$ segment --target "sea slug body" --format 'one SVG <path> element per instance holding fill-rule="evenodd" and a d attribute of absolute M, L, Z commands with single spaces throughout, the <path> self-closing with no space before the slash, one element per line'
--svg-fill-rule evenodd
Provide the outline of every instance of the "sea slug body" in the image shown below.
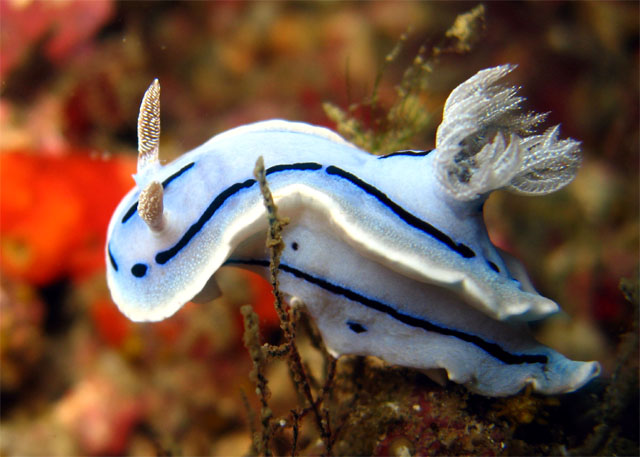
<path fill-rule="evenodd" d="M 224 265 L 248 268 L 266 275 L 269 259 L 264 240 L 267 222 L 258 184 L 251 174 L 258 157 L 263 156 L 267 179 L 280 213 L 292 221 L 282 233 L 286 246 L 280 264 L 281 289 L 289 299 L 300 299 L 316 321 L 328 349 L 337 356 L 344 354 L 375 355 L 390 363 L 427 370 L 445 369 L 450 379 L 482 394 L 496 396 L 514 394 L 529 383 L 539 392 L 550 394 L 576 390 L 599 373 L 598 362 L 574 362 L 534 340 L 526 328 L 527 322 L 558 312 L 558 305 L 536 293 L 520 262 L 492 245 L 483 222 L 482 205 L 491 191 L 504 187 L 525 194 L 543 194 L 557 190 L 572 181 L 580 161 L 579 143 L 570 139 L 559 140 L 557 127 L 539 135 L 532 132 L 543 116 L 520 113 L 516 89 L 497 84 L 513 67 L 502 66 L 483 70 L 455 89 L 447 100 L 434 151 L 402 151 L 378 157 L 361 150 L 328 129 L 282 120 L 264 121 L 223 132 L 164 167 L 158 160 L 159 114 L 159 85 L 155 80 L 143 100 L 139 121 L 140 157 L 135 188 L 121 201 L 110 223 L 106 248 L 107 278 L 114 301 L 125 315 L 136 321 L 157 321 L 170 316 L 190 299 L 212 299 L 217 292 L 214 273 Z"/>

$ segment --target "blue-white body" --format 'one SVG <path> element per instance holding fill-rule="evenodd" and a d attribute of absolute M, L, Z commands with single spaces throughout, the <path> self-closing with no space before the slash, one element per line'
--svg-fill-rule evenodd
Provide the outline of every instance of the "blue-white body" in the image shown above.
<path fill-rule="evenodd" d="M 267 219 L 258 185 L 252 174 L 257 158 L 262 156 L 267 172 L 267 181 L 281 215 L 291 219 L 283 234 L 285 245 L 281 261 L 281 290 L 291 299 L 296 298 L 304 304 L 315 319 L 327 346 L 335 354 L 377 355 L 388 362 L 417 368 L 446 370 L 450 379 L 488 396 L 513 394 L 529 383 L 542 393 L 573 391 L 599 372 L 596 362 L 574 362 L 535 341 L 526 330 L 526 322 L 558 311 L 558 305 L 536 293 L 519 262 L 492 246 L 483 223 L 482 206 L 488 191 L 462 201 L 442 184 L 442 152 L 407 152 L 379 158 L 359 149 L 327 129 L 278 120 L 244 126 L 219 135 L 167 165 L 145 168 L 136 178 L 138 185 L 120 203 L 109 226 L 107 250 L 107 278 L 115 303 L 133 321 L 157 321 L 172 315 L 187 301 L 215 290 L 213 275 L 224 264 L 243 267 L 266 273 L 269 259 L 265 246 Z M 162 230 L 151 230 L 135 210 L 141 192 L 152 180 L 163 184 L 164 222 Z"/>

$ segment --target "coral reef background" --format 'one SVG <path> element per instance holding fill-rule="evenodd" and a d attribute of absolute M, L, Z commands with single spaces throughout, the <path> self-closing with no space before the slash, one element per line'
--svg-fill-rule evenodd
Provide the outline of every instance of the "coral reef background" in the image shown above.
<path fill-rule="evenodd" d="M 556 454 L 561 453 L 638 454 L 637 303 L 639 248 L 639 10 L 636 2 L 490 2 L 472 24 L 456 22 L 456 17 L 476 7 L 476 3 L 365 2 L 357 3 L 36 1 L 4 0 L 0 2 L 0 455 L 241 455 L 252 449 L 252 432 L 259 434 L 260 399 L 250 378 L 252 360 L 243 343 L 242 305 L 254 305 L 262 338 L 277 345 L 282 339 L 270 285 L 253 275 L 232 269 L 224 272 L 223 298 L 206 305 L 187 304 L 175 317 L 156 324 L 133 324 L 121 315 L 110 300 L 104 277 L 104 244 L 107 222 L 120 197 L 133 185 L 138 107 L 145 88 L 156 76 L 162 83 L 161 159 L 170 160 L 225 129 L 248 122 L 279 117 L 347 130 L 357 124 L 352 136 L 383 153 L 392 147 L 431 148 L 445 98 L 452 88 L 480 69 L 508 62 L 519 65 L 511 80 L 521 86 L 529 108 L 550 113 L 547 125 L 561 123 L 562 135 L 581 140 L 585 159 L 574 183 L 554 195 L 532 199 L 499 191 L 486 204 L 486 219 L 493 242 L 524 260 L 539 292 L 559 302 L 567 314 L 539 324 L 537 337 L 572 358 L 600 360 L 604 375 L 579 393 L 549 399 L 526 394 L 501 401 L 474 396 L 449 383 L 444 389 L 414 371 L 385 367 L 373 359 L 349 358 L 340 361 L 326 392 L 312 381 L 328 379 L 311 323 L 300 317 L 298 343 L 314 394 L 325 395 L 335 454 Z M 272 452 L 311 454 L 324 452 L 315 423 L 306 417 L 299 428 L 288 420 L 270 436 Z M 284 417 L 304 403 L 293 390 L 287 363 L 276 360 L 264 367 L 275 417 Z M 364 131 L 395 134 L 372 143 Z"/>

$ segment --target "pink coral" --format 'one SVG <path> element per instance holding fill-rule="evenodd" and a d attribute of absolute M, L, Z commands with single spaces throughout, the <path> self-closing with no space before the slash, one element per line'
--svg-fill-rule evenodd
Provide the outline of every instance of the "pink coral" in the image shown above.
<path fill-rule="evenodd" d="M 73 1 L 7 1 L 0 2 L 0 55 L 0 77 L 4 78 L 12 69 L 24 61 L 30 51 L 43 41 L 44 53 L 52 62 L 59 63 L 91 39 L 101 25 L 109 19 L 113 9 L 111 0 Z"/>
<path fill-rule="evenodd" d="M 93 376 L 84 379 L 69 392 L 58 404 L 55 410 L 55 416 L 71 434 L 75 438 L 83 453 L 94 455 L 118 455 L 125 452 L 133 426 L 141 419 L 143 412 L 143 404 L 140 399 L 134 398 L 120 390 L 110 379 L 97 376 Z"/>

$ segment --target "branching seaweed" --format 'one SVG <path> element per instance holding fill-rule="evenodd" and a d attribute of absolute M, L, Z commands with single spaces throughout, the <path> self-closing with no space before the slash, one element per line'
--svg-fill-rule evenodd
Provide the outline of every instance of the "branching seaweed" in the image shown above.
<path fill-rule="evenodd" d="M 259 184 L 267 214 L 269 227 L 266 244 L 270 257 L 270 280 L 275 300 L 274 305 L 280 319 L 280 325 L 285 341 L 280 345 L 261 344 L 258 318 L 251 306 L 247 305 L 241 308 L 245 325 L 244 343 L 250 354 L 253 364 L 251 378 L 256 384 L 256 392 L 259 398 L 261 410 L 260 417 L 260 430 L 253 433 L 252 447 L 251 451 L 261 455 L 272 455 L 271 442 L 277 426 L 288 425 L 292 428 L 292 455 L 296 454 L 301 421 L 307 414 L 311 414 L 320 433 L 320 437 L 324 444 L 326 454 L 330 456 L 335 437 L 332 433 L 329 410 L 326 406 L 330 398 L 331 384 L 335 373 L 336 361 L 323 349 L 327 366 L 324 385 L 315 399 L 311 385 L 317 383 L 303 363 L 296 342 L 296 327 L 298 308 L 286 307 L 279 286 L 278 276 L 280 259 L 284 244 L 280 233 L 289 221 L 278 216 L 276 206 L 266 180 L 265 170 L 262 156 L 256 163 L 254 175 Z M 265 372 L 269 362 L 282 357 L 286 360 L 293 383 L 306 404 L 304 408 L 292 410 L 287 418 L 275 419 L 269 404 L 270 393 Z"/>
<path fill-rule="evenodd" d="M 400 54 L 408 38 L 408 33 L 403 34 L 399 41 L 387 55 L 375 79 L 371 95 L 362 102 L 352 103 L 346 111 L 329 102 L 322 104 L 326 115 L 335 122 L 338 132 L 360 147 L 375 154 L 386 153 L 401 149 L 414 137 L 425 129 L 433 117 L 425 108 L 421 100 L 421 96 L 426 86 L 427 77 L 432 71 L 440 56 L 450 53 L 465 53 L 470 51 L 472 47 L 480 38 L 484 29 L 484 6 L 480 4 L 468 12 L 458 16 L 439 44 L 428 49 L 425 45 L 420 47 L 410 66 L 406 69 L 400 82 L 396 87 L 396 100 L 388 110 L 379 109 L 378 90 L 385 70 Z M 373 121 L 370 128 L 357 118 L 362 111 L 372 113 Z"/>

